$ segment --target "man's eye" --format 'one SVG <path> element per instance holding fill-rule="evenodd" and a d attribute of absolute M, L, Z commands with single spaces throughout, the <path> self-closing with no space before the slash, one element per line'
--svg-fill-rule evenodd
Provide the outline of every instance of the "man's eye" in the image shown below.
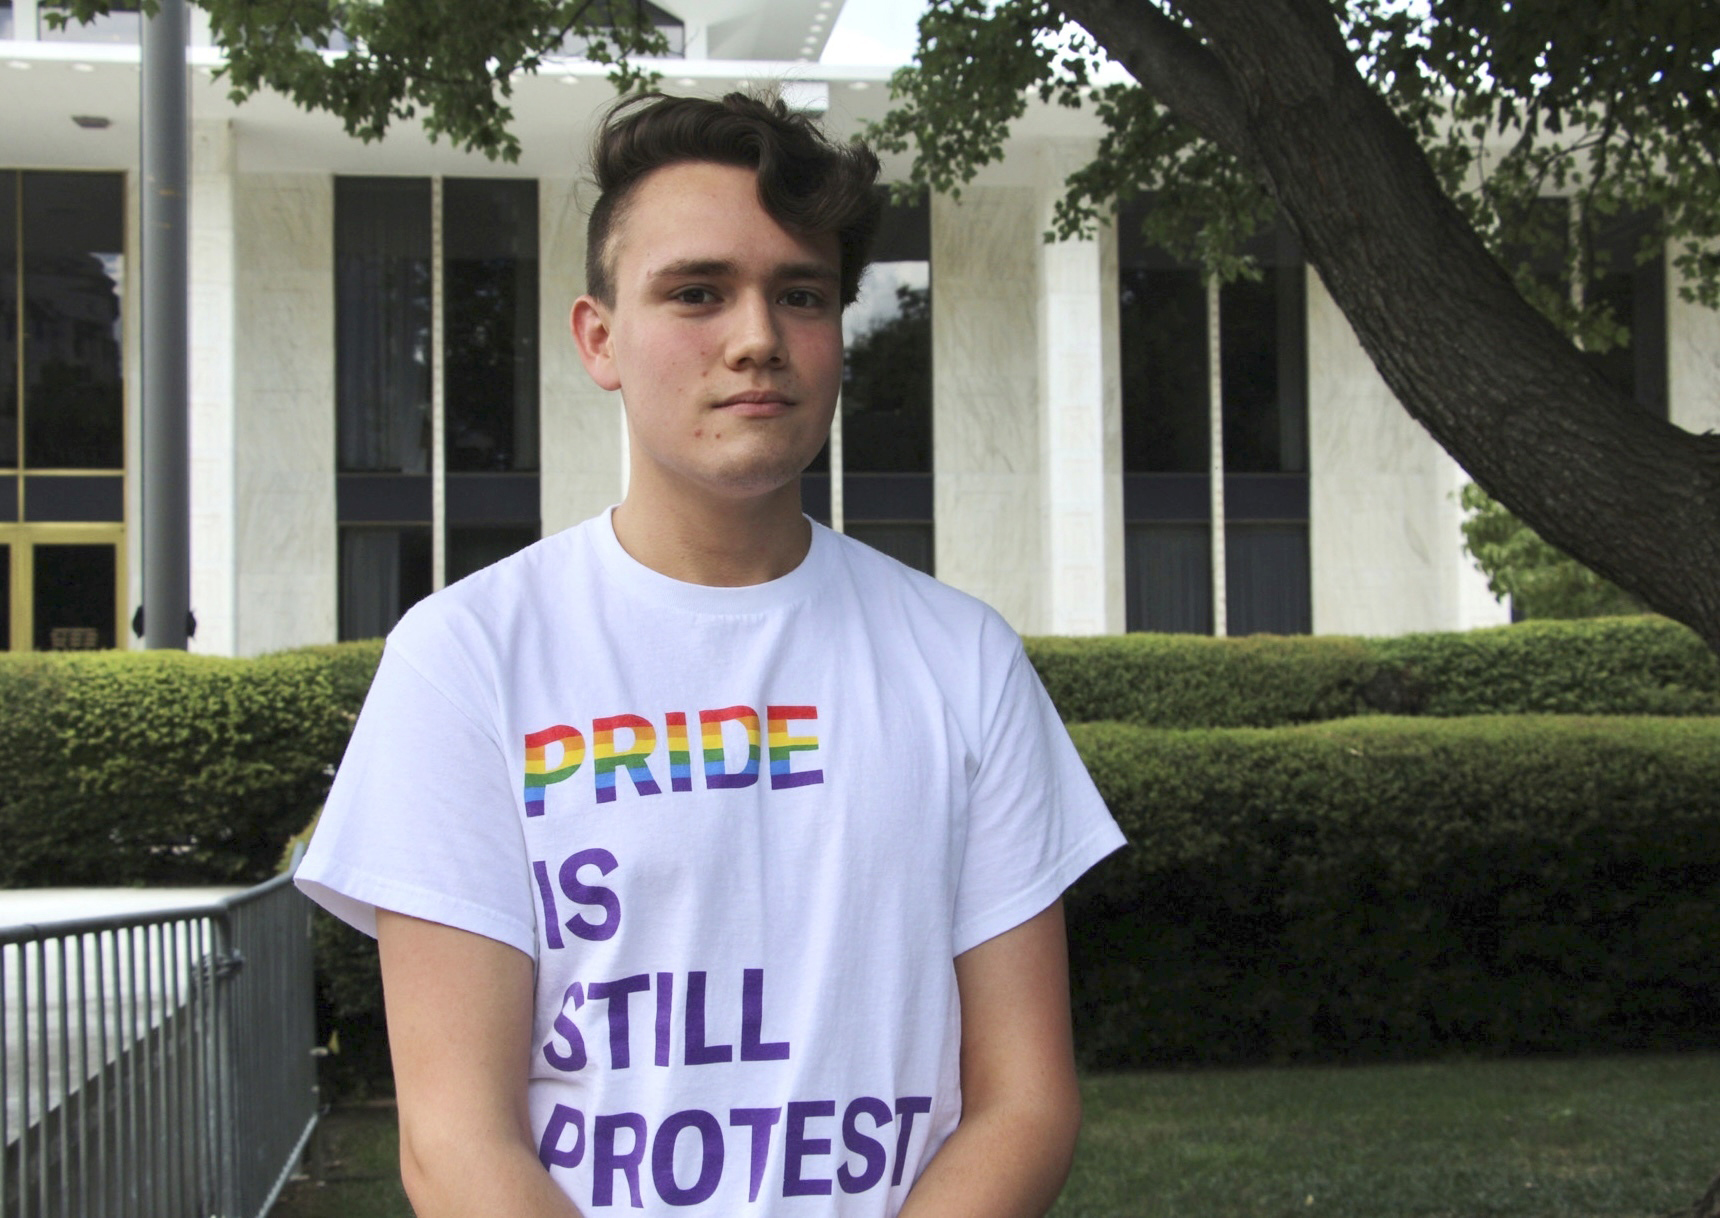
<path fill-rule="evenodd" d="M 816 308 L 823 304 L 823 297 L 819 292 L 809 289 L 791 289 L 783 294 L 782 300 L 787 305 L 794 308 Z"/>
<path fill-rule="evenodd" d="M 673 295 L 673 299 L 685 304 L 694 305 L 702 305 L 711 303 L 716 299 L 710 289 L 702 287 L 687 287 L 677 290 Z"/>

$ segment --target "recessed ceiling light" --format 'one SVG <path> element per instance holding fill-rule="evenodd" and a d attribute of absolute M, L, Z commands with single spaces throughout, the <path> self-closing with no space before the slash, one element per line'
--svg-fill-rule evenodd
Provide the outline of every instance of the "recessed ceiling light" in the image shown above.
<path fill-rule="evenodd" d="M 572 86 L 578 85 L 581 81 L 578 77 L 571 75 L 565 75 L 560 77 L 561 83 L 565 85 Z"/>
<path fill-rule="evenodd" d="M 88 73 L 95 70 L 93 65 L 86 63 L 74 63 L 70 65 L 73 71 Z"/>
<path fill-rule="evenodd" d="M 685 88 L 694 88 L 698 83 L 695 78 L 683 77 L 677 80 L 678 86 Z"/>
<path fill-rule="evenodd" d="M 856 91 L 862 91 L 867 90 L 870 86 L 870 82 L 864 81 L 854 81 L 849 84 L 850 89 Z"/>
<path fill-rule="evenodd" d="M 29 71 L 33 66 L 30 62 L 14 60 L 8 62 L 8 66 L 13 69 L 23 71 Z"/>
<path fill-rule="evenodd" d="M 75 124 L 81 128 L 91 130 L 104 130 L 111 126 L 111 120 L 105 116 L 93 115 L 75 115 L 71 117 Z"/>

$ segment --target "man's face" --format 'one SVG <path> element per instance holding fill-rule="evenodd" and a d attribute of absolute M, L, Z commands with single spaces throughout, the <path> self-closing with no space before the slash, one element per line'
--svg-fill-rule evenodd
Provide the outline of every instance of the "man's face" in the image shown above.
<path fill-rule="evenodd" d="M 614 305 L 583 296 L 574 308 L 573 326 L 587 370 L 603 388 L 620 389 L 627 410 L 635 485 L 732 497 L 754 496 L 779 489 L 796 478 L 816 454 L 828 434 L 843 369 L 838 244 L 834 234 L 805 237 L 785 231 L 760 205 L 752 169 L 688 161 L 656 169 L 639 182 L 612 233 L 609 254 Z"/>

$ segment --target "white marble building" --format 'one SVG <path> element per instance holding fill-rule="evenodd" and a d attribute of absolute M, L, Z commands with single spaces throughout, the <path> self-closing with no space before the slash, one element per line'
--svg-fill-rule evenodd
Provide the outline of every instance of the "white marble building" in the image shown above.
<path fill-rule="evenodd" d="M 1024 121 L 1003 161 L 954 201 L 903 214 L 882 285 L 931 288 L 924 382 L 926 435 L 911 443 L 885 434 L 915 408 L 880 408 L 834 436 L 827 468 L 809 480 L 808 509 L 990 601 L 1022 632 L 1089 634 L 1152 626 L 1236 633 L 1260 627 L 1365 634 L 1464 628 L 1506 620 L 1459 548 L 1458 468 L 1389 395 L 1314 273 L 1284 252 L 1266 295 L 1211 300 L 1167 321 L 1159 294 L 1196 281 L 1114 229 L 1089 242 L 1043 243 L 1060 182 L 1093 145 L 1083 116 L 1043 110 Z M 524 155 L 505 165 L 433 144 L 410 122 L 370 146 L 273 95 L 230 103 L 205 31 L 192 31 L 192 595 L 198 652 L 248 655 L 374 631 L 416 595 L 517 544 L 583 519 L 621 496 L 626 448 L 619 403 L 587 382 L 565 330 L 567 309 L 582 287 L 585 187 L 578 175 L 592 115 L 612 94 L 600 71 L 573 60 L 520 83 L 513 103 Z M 0 400 L 0 644 L 12 649 L 135 643 L 129 622 L 141 595 L 137 304 L 139 55 L 132 26 L 43 38 L 34 0 L 10 0 L 0 17 L 0 279 L 0 379 L 18 387 Z M 684 56 L 661 65 L 668 90 L 714 92 L 761 81 L 787 81 L 841 133 L 884 111 L 889 71 L 815 62 L 841 0 L 687 0 L 675 9 Z M 1720 429 L 1720 316 L 1679 301 L 1670 274 L 1637 280 L 1639 395 L 1690 430 Z M 509 299 L 511 398 L 467 409 L 457 364 L 497 357 L 452 337 L 466 305 L 449 274 L 473 274 Z M 118 303 L 93 374 L 32 354 L 34 300 L 58 300 L 68 328 L 78 301 L 111 288 Z M 64 275 L 49 264 L 65 193 L 100 180 L 120 184 L 111 237 L 83 240 Z M 1132 352 L 1171 350 L 1192 369 L 1261 376 L 1272 386 L 1232 417 L 1229 379 L 1216 409 L 1209 389 Z M 107 450 L 53 438 L 79 410 L 112 411 Z M 393 178 L 424 237 L 418 253 L 391 253 L 390 186 Z M 451 217 L 467 205 L 514 220 L 492 250 Z M 362 314 L 379 291 L 418 322 L 404 339 Z M 386 266 L 423 266 L 412 289 L 388 286 Z M 873 321 L 899 317 L 885 290 L 873 285 Z M 1176 397 L 1179 423 L 1147 417 Z"/>

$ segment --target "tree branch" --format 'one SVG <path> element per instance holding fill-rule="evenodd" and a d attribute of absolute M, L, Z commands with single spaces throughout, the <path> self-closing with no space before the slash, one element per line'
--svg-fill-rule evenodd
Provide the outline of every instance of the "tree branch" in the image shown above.
<path fill-rule="evenodd" d="M 1321 279 L 1394 394 L 1476 481 L 1554 544 L 1655 607 L 1692 626 L 1720 651 L 1720 581 L 1700 572 L 1720 571 L 1720 439 L 1694 436 L 1639 409 L 1600 376 L 1556 329 L 1520 296 L 1443 190 L 1413 136 L 1359 76 L 1327 0 L 1177 0 L 1178 9 L 1191 17 L 1242 106 L 1249 140 Z"/>
<path fill-rule="evenodd" d="M 1242 102 L 1217 59 L 1196 39 L 1147 0 L 1069 0 L 1063 5 L 1066 15 L 1085 29 L 1175 116 L 1248 165 L 1258 164 L 1258 154 L 1248 131 Z"/>

